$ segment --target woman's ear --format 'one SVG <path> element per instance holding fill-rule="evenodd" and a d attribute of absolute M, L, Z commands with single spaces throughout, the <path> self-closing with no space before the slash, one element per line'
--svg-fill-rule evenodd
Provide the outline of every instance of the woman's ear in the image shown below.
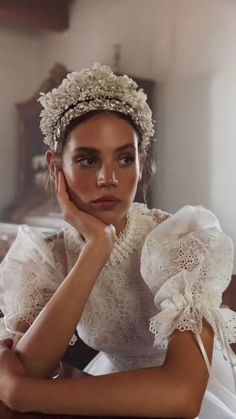
<path fill-rule="evenodd" d="M 48 149 L 45 154 L 45 158 L 49 168 L 53 166 L 54 160 L 54 154 L 52 150 L 50 149 Z"/>
<path fill-rule="evenodd" d="M 49 169 L 49 174 L 51 179 L 53 180 L 55 175 L 55 170 L 56 166 L 54 152 L 50 149 L 48 149 L 45 154 L 45 158 Z"/>

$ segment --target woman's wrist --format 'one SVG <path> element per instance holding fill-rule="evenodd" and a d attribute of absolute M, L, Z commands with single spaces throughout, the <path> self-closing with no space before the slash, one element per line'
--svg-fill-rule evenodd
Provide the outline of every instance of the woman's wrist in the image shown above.
<path fill-rule="evenodd" d="M 82 253 L 86 253 L 88 256 L 92 254 L 93 260 L 94 261 L 107 260 L 109 257 L 112 251 L 114 244 L 111 239 L 103 236 L 99 237 L 98 237 L 88 240 L 84 245 L 82 251 Z"/>
<path fill-rule="evenodd" d="M 87 289 L 88 284 L 94 284 L 98 276 L 102 270 L 108 259 L 110 255 L 112 248 L 107 245 L 104 241 L 100 240 L 93 240 L 85 243 L 73 268 L 69 275 L 71 281 L 77 284 L 78 282 L 87 284 L 86 287 Z"/>

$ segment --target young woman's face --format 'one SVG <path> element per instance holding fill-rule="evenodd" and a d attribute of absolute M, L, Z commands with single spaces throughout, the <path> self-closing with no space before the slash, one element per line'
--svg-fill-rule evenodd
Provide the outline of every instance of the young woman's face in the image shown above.
<path fill-rule="evenodd" d="M 94 115 L 90 118 L 82 122 L 71 131 L 63 150 L 62 159 L 62 167 L 66 180 L 69 194 L 74 203 L 81 209 L 95 216 L 106 224 L 114 224 L 118 233 L 125 227 L 125 215 L 135 196 L 140 172 L 140 166 L 144 159 L 144 155 L 138 152 L 138 137 L 136 132 L 130 123 L 126 120 L 121 118 L 113 113 L 105 112 Z M 99 199 L 104 199 L 103 201 L 95 202 Z"/>

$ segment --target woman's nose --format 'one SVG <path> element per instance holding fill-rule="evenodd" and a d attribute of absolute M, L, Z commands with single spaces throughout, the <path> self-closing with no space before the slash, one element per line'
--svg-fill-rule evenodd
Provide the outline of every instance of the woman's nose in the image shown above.
<path fill-rule="evenodd" d="M 99 172 L 97 176 L 97 184 L 99 187 L 110 186 L 115 186 L 119 183 L 118 182 L 117 176 L 114 170 L 114 168 L 110 167 L 104 165 Z"/>

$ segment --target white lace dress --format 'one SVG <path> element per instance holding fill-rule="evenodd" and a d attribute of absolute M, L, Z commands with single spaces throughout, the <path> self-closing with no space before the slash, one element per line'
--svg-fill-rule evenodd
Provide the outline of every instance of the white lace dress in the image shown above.
<path fill-rule="evenodd" d="M 202 207 L 187 206 L 171 216 L 159 210 L 150 210 L 143 204 L 133 203 L 127 214 L 127 224 L 124 231 L 117 238 L 112 252 L 97 280 L 90 294 L 77 328 L 79 335 L 87 344 L 100 352 L 84 370 L 90 373 L 96 375 L 151 366 L 161 365 L 164 361 L 168 344 L 168 338 L 175 329 L 192 331 L 196 334 L 204 359 L 208 361 L 199 336 L 204 316 L 215 331 L 215 347 L 209 382 L 201 408 L 200 419 L 236 419 L 235 366 L 235 357 L 230 348 L 230 343 L 236 342 L 236 314 L 227 308 L 220 308 L 222 300 L 222 293 L 227 287 L 232 276 L 233 248 L 232 241 L 222 231 L 218 221 L 212 213 Z M 46 239 L 33 229 L 27 226 L 20 226 L 16 239 L 0 267 L 0 308 L 4 314 L 4 318 L 0 320 L 0 339 L 21 333 L 17 325 L 21 319 L 31 324 L 39 312 L 74 265 L 83 245 L 81 237 L 73 227 L 68 225 L 54 237 Z"/>

